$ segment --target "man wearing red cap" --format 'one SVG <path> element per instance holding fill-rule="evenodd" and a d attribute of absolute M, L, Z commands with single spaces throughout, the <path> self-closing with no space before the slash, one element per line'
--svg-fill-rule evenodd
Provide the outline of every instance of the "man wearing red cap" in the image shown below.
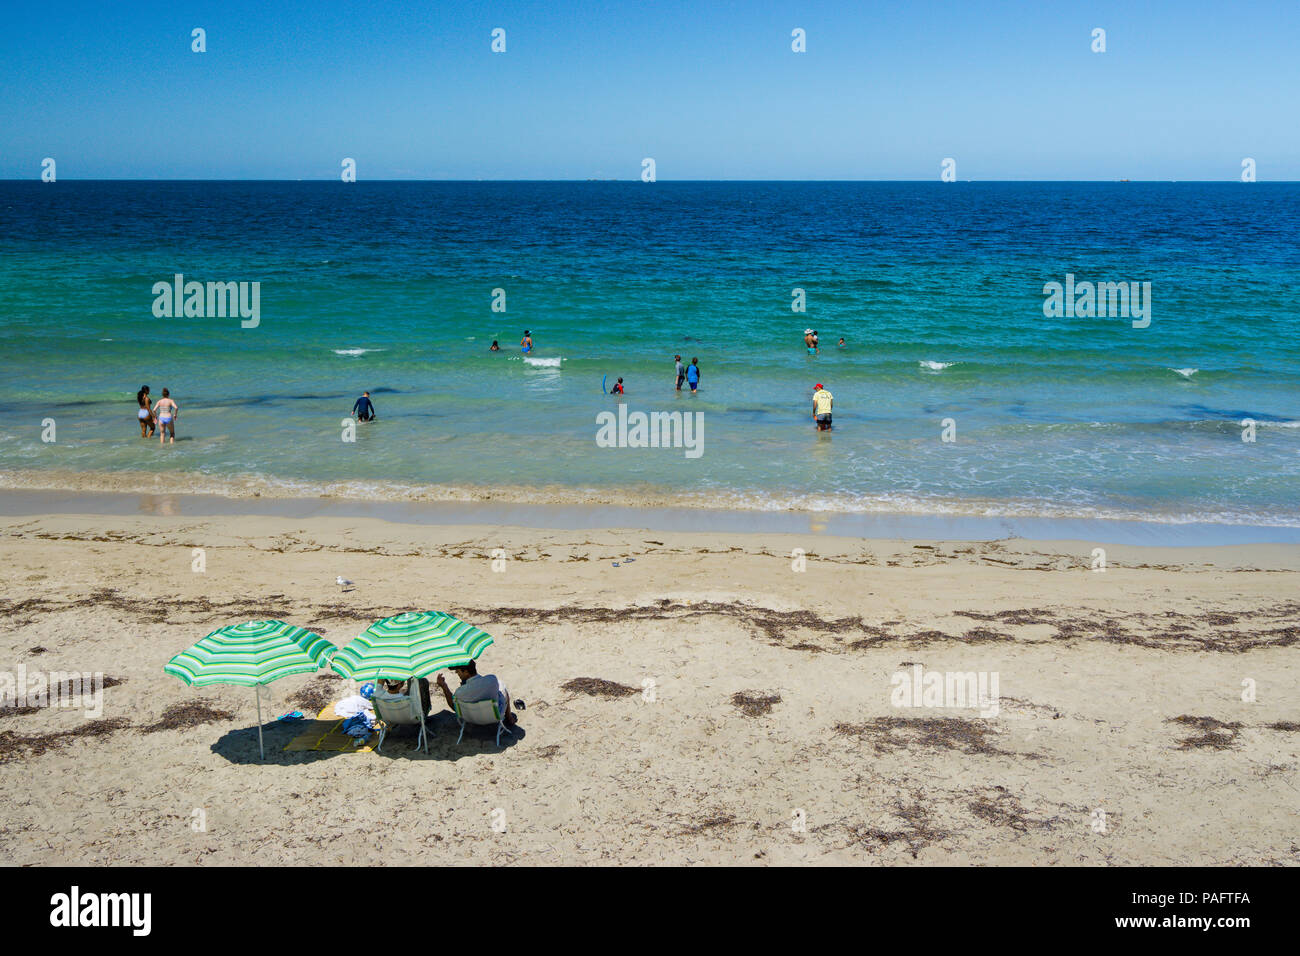
<path fill-rule="evenodd" d="M 813 416 L 819 430 L 830 430 L 832 426 L 832 413 L 833 395 L 820 383 L 815 386 L 813 397 Z"/>

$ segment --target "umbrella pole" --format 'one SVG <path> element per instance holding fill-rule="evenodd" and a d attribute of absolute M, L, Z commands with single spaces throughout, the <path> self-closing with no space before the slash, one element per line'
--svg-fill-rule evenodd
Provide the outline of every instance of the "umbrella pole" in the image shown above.
<path fill-rule="evenodd" d="M 263 741 L 262 722 L 260 706 L 260 696 L 257 685 L 254 686 L 255 696 L 257 701 L 258 723 L 259 748 L 261 759 L 265 760 Z"/>

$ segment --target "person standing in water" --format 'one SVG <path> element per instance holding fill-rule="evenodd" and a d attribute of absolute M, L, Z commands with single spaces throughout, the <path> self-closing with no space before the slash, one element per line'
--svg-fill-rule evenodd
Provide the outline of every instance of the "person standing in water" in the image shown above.
<path fill-rule="evenodd" d="M 526 354 L 532 350 L 533 344 L 529 330 L 525 330 L 524 335 L 521 341 L 522 352 Z"/>
<path fill-rule="evenodd" d="M 154 405 L 153 412 L 157 418 L 159 429 L 160 445 L 164 442 L 170 431 L 170 443 L 174 444 L 175 438 L 175 421 L 178 416 L 178 405 L 170 398 L 168 388 L 163 388 L 162 393 L 162 398 Z"/>
<path fill-rule="evenodd" d="M 817 350 L 815 334 L 811 328 L 805 330 L 804 341 L 808 354 L 816 354 Z"/>
<path fill-rule="evenodd" d="M 697 392 L 700 376 L 700 369 L 698 365 L 698 358 L 693 358 L 691 363 L 686 370 L 686 378 L 692 395 Z"/>
<path fill-rule="evenodd" d="M 151 409 L 150 388 L 145 384 L 137 393 L 138 411 L 138 421 L 141 428 L 141 438 L 150 438 L 156 429 L 156 423 Z"/>
<path fill-rule="evenodd" d="M 832 415 L 833 395 L 819 383 L 814 387 L 813 400 L 813 415 L 818 431 L 828 430 L 832 429 Z"/>
<path fill-rule="evenodd" d="M 374 420 L 377 414 L 376 410 L 369 396 L 369 392 L 365 391 L 362 396 L 357 399 L 353 406 L 352 413 L 359 422 L 368 422 Z"/>
<path fill-rule="evenodd" d="M 610 394 L 615 395 L 621 395 L 625 394 L 623 382 L 623 378 L 619 377 L 615 385 L 611 390 Z"/>
<path fill-rule="evenodd" d="M 499 344 L 497 340 L 493 340 L 493 341 L 489 349 L 492 353 L 500 350 Z"/>
<path fill-rule="evenodd" d="M 679 354 L 675 356 L 676 390 L 680 392 L 684 381 L 686 377 L 686 369 L 682 362 L 682 356 Z"/>

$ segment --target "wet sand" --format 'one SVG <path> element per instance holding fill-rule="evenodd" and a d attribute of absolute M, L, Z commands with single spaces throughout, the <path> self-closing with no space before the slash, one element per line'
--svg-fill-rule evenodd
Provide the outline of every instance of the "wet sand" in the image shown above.
<path fill-rule="evenodd" d="M 539 489 L 510 489 L 507 493 L 442 500 L 416 497 L 391 500 L 354 496 L 359 487 L 350 484 L 337 495 L 307 497 L 259 492 L 240 497 L 167 491 L 169 481 L 162 476 L 114 476 L 106 485 L 119 490 L 100 492 L 97 476 L 69 476 L 70 488 L 41 486 L 48 474 L 0 472 L 0 517 L 78 514 L 113 516 L 148 515 L 176 518 L 263 516 L 274 518 L 374 518 L 402 524 L 507 526 L 555 530 L 645 529 L 659 531 L 757 532 L 879 539 L 981 541 L 1017 538 L 1039 541 L 1079 540 L 1105 544 L 1176 547 L 1279 543 L 1300 544 L 1300 527 L 974 513 L 853 513 L 807 510 L 750 510 L 695 506 L 668 506 L 651 493 L 629 505 L 530 500 L 547 496 Z M 125 492 L 133 486 L 157 490 Z M 412 490 L 412 494 L 430 493 L 428 488 Z M 74 487 L 88 479 L 89 488 Z"/>

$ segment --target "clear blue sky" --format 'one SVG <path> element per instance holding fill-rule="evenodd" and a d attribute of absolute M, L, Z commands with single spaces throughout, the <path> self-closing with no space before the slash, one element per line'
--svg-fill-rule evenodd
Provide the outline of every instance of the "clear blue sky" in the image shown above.
<path fill-rule="evenodd" d="M 635 179 L 643 156 L 655 157 L 659 179 L 931 179 L 945 156 L 956 158 L 958 179 L 1235 179 L 1244 156 L 1256 159 L 1260 180 L 1300 180 L 1300 0 L 1280 2 L 921 2 L 565 2 L 561 0 L 374 2 L 150 2 L 22 3 L 6 2 L 0 41 L 0 178 L 37 178 L 43 156 L 57 159 L 59 178 L 337 178 L 342 157 L 355 157 L 361 179 Z M 207 53 L 190 52 L 193 27 L 207 29 Z M 807 53 L 791 53 L 791 29 L 807 30 Z M 507 53 L 490 52 L 492 28 L 506 29 Z M 1090 51 L 1093 27 L 1107 30 L 1107 53 Z"/>

